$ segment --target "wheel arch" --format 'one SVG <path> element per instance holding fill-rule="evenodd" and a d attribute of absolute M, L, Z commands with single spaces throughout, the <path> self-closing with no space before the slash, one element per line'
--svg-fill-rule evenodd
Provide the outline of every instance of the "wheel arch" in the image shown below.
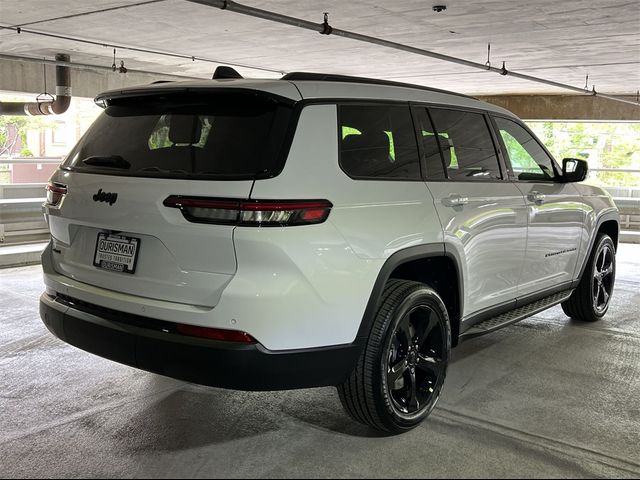
<path fill-rule="evenodd" d="M 610 219 L 608 220 L 603 220 L 601 224 L 598 227 L 596 237 L 598 233 L 604 233 L 608 235 L 612 240 L 617 250 L 619 238 L 619 222 L 615 219 Z"/>
<path fill-rule="evenodd" d="M 610 211 L 601 215 L 596 221 L 596 225 L 589 241 L 589 245 L 581 265 L 579 272 L 579 274 L 575 280 L 575 282 L 579 282 L 583 274 L 599 233 L 604 233 L 609 235 L 612 239 L 617 251 L 619 238 L 619 216 L 617 211 Z"/>
<path fill-rule="evenodd" d="M 463 303 L 463 279 L 460 261 L 455 253 L 447 249 L 444 243 L 436 243 L 406 248 L 396 252 L 388 258 L 380 270 L 365 310 L 357 336 L 357 340 L 364 341 L 368 338 L 380 301 L 384 287 L 389 279 L 394 278 L 417 281 L 426 284 L 432 288 L 440 295 L 444 302 L 450 319 L 452 339 L 452 347 L 458 344 Z"/>

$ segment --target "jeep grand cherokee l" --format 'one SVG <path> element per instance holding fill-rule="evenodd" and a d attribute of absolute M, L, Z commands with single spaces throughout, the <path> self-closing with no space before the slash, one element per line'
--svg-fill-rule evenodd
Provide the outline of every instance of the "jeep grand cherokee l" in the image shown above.
<path fill-rule="evenodd" d="M 601 189 L 581 183 L 588 171 L 584 161 L 566 158 L 560 166 L 525 125 L 510 112 L 465 96 L 416 86 L 347 77 L 297 73 L 278 80 L 220 80 L 164 83 L 103 93 L 95 99 L 105 109 L 50 180 L 45 211 L 52 239 L 42 258 L 47 291 L 41 296 L 41 315 L 48 328 L 62 340 L 90 352 L 144 370 L 202 384 L 233 389 L 266 390 L 336 386 L 345 409 L 356 420 L 386 432 L 401 432 L 417 426 L 433 409 L 442 388 L 451 351 L 461 340 L 490 332 L 560 303 L 569 316 L 593 322 L 606 314 L 614 284 L 619 214 L 610 196 Z"/>

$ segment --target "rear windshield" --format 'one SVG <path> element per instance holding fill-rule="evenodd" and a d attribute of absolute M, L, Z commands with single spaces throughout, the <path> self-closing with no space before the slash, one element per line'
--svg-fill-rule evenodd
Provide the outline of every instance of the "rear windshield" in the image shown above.
<path fill-rule="evenodd" d="M 260 93 L 177 94 L 114 100 L 98 118 L 69 155 L 63 167 L 82 172 L 151 177 L 213 179 L 247 179 L 271 177 L 278 174 L 284 165 L 283 147 L 291 115 L 291 106 Z"/>

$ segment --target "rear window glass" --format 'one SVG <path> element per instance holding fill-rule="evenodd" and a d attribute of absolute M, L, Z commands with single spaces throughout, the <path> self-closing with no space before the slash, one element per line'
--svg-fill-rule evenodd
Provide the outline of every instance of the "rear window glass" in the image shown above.
<path fill-rule="evenodd" d="M 458 181 L 476 181 L 501 179 L 502 177 L 495 148 L 489 128 L 482 114 L 473 112 L 432 108 L 430 110 L 442 150 L 445 164 L 449 178 Z"/>
<path fill-rule="evenodd" d="M 339 110 L 340 134 L 340 163 L 344 171 L 350 176 L 355 178 L 397 180 L 421 180 L 420 166 L 414 127 L 408 106 L 382 105 L 340 105 Z"/>
<path fill-rule="evenodd" d="M 272 176 L 282 169 L 284 160 L 283 149 L 285 137 L 291 114 L 291 107 L 275 100 L 256 94 L 226 94 L 201 95 L 167 95 L 159 97 L 141 97 L 134 99 L 123 99 L 107 107 L 68 156 L 65 167 L 88 172 L 140 176 L 157 176 L 173 178 L 232 179 L 247 179 Z"/>

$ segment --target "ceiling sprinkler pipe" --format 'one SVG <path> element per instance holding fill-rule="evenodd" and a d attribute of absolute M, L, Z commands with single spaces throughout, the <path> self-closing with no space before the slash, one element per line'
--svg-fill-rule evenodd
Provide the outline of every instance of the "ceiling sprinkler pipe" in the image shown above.
<path fill-rule="evenodd" d="M 72 92 L 71 89 L 70 70 L 67 66 L 56 65 L 56 95 L 53 100 L 40 102 L 0 102 L 0 115 L 26 115 L 30 116 L 51 115 L 58 115 L 64 113 L 70 106 Z M 56 61 L 65 62 L 70 62 L 70 56 L 66 54 L 57 54 L 55 57 Z"/>
<path fill-rule="evenodd" d="M 52 65 L 56 66 L 58 65 L 67 67 L 71 69 L 93 72 L 98 72 L 102 71 L 112 73 L 113 71 L 111 66 L 61 61 L 51 60 L 26 56 L 17 56 L 0 53 L 0 60 L 6 60 L 20 62 L 27 62 L 39 64 Z M 152 75 L 179 80 L 201 80 L 205 77 L 200 77 L 181 75 L 169 74 L 161 72 L 144 70 L 130 69 L 128 67 L 128 73 L 142 74 L 147 75 Z"/>
<path fill-rule="evenodd" d="M 485 71 L 490 71 L 505 76 L 510 76 L 524 80 L 549 85 L 554 87 L 573 91 L 580 94 L 598 96 L 611 100 L 638 106 L 636 102 L 615 96 L 602 94 L 598 92 L 585 90 L 578 87 L 520 73 L 502 68 L 492 67 L 485 64 L 471 61 L 464 59 L 398 43 L 329 26 L 333 35 L 420 55 Z M 241 4 L 231 0 L 187 0 L 192 2 L 237 13 L 314 31 L 325 33 L 328 24 L 312 22 Z"/>

